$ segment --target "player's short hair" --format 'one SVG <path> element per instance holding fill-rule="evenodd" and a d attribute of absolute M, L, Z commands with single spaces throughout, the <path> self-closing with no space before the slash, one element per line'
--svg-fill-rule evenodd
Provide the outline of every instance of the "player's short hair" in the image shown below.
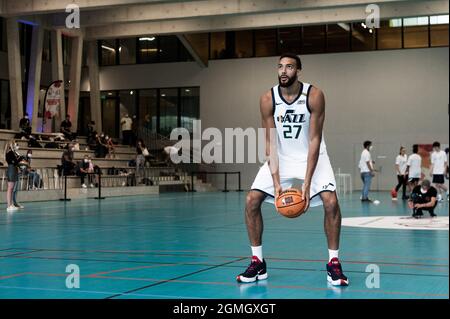
<path fill-rule="evenodd" d="M 363 143 L 363 147 L 365 148 L 369 147 L 372 143 L 371 141 L 366 141 Z"/>
<path fill-rule="evenodd" d="M 440 143 L 436 141 L 433 143 L 433 147 L 437 147 L 440 148 Z"/>
<path fill-rule="evenodd" d="M 279 60 L 280 60 L 284 58 L 290 58 L 295 60 L 296 62 L 297 69 L 301 70 L 302 68 L 302 64 L 300 59 L 299 56 L 293 53 L 284 53 L 280 56 Z"/>
<path fill-rule="evenodd" d="M 413 153 L 418 153 L 418 148 L 419 148 L 418 144 L 414 144 L 413 147 Z"/>

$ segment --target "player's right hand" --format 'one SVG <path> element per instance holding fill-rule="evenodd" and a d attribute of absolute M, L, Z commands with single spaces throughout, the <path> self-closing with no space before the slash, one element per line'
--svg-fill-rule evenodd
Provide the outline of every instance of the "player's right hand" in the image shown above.
<path fill-rule="evenodd" d="M 280 194 L 282 191 L 281 185 L 274 185 L 275 193 L 275 198 L 277 198 Z"/>

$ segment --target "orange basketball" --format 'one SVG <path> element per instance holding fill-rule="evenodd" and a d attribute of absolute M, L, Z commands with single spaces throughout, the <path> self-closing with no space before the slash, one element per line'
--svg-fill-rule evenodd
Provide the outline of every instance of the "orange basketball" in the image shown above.
<path fill-rule="evenodd" d="M 282 215 L 289 218 L 295 218 L 299 216 L 305 212 L 306 202 L 302 198 L 302 193 L 299 189 L 291 188 L 284 191 L 282 191 L 275 201 L 275 205 L 278 212 Z"/>

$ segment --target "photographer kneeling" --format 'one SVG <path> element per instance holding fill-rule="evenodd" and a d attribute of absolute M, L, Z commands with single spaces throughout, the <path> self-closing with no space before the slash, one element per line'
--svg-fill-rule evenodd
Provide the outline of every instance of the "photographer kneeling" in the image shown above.
<path fill-rule="evenodd" d="M 423 210 L 428 211 L 431 217 L 436 217 L 436 214 L 434 214 L 434 210 L 437 204 L 437 192 L 436 188 L 432 187 L 429 180 L 426 179 L 422 181 L 421 185 L 416 186 L 413 190 L 409 201 L 409 205 L 413 210 L 412 218 L 420 218 L 423 214 Z"/>

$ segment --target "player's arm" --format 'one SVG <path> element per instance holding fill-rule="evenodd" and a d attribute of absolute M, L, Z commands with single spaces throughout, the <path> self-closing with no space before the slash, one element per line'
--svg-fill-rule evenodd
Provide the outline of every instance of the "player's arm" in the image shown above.
<path fill-rule="evenodd" d="M 311 180 L 317 165 L 322 137 L 322 133 L 325 116 L 325 98 L 323 92 L 319 89 L 312 86 L 309 98 L 309 103 L 311 115 L 310 114 L 309 137 L 309 142 L 307 162 L 307 166 L 303 188 L 303 197 L 306 202 L 306 208 L 309 208 L 310 190 Z"/>
<path fill-rule="evenodd" d="M 271 90 L 261 96 L 260 103 L 260 109 L 262 120 L 262 125 L 265 130 L 266 137 L 265 140 L 265 153 L 268 160 L 268 164 L 270 169 L 274 185 L 275 195 L 276 198 L 281 191 L 278 160 L 277 143 L 275 125 L 273 114 L 273 104 Z"/>

